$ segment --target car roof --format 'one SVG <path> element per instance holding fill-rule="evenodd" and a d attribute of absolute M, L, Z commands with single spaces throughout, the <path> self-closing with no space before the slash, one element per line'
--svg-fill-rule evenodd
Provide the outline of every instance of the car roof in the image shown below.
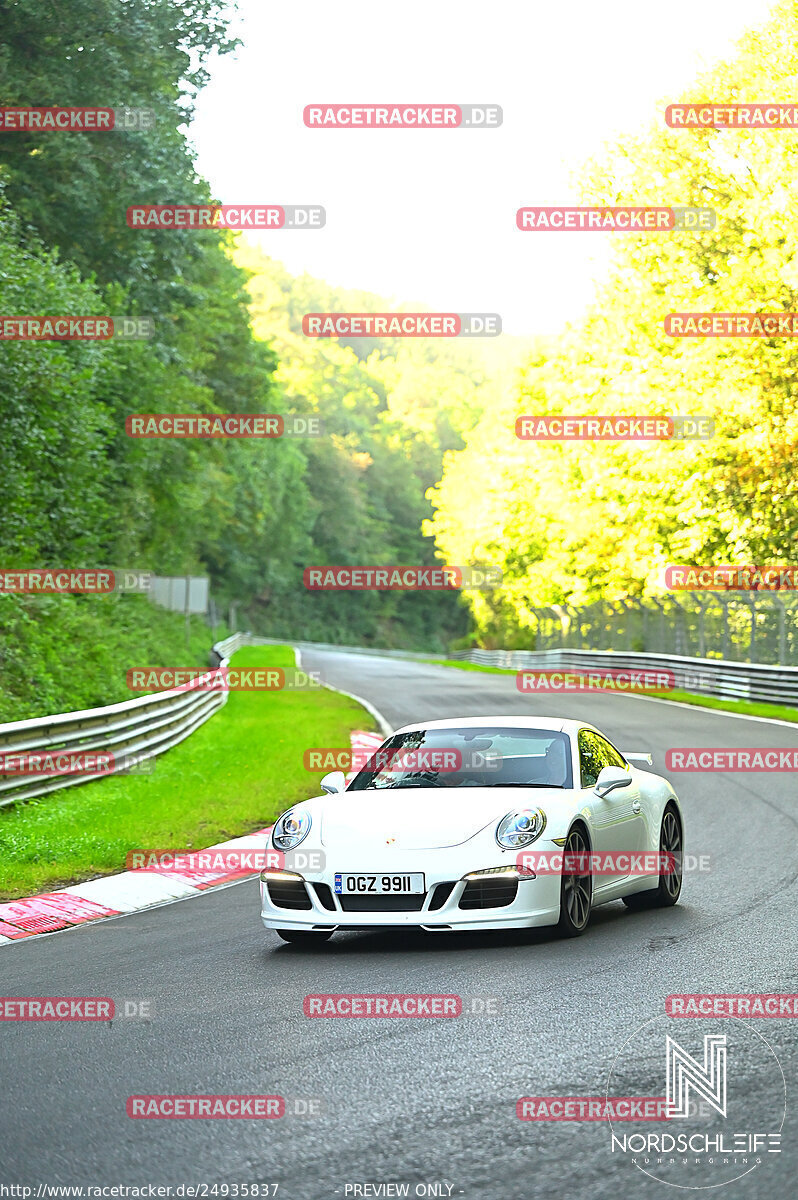
<path fill-rule="evenodd" d="M 516 714 L 498 715 L 491 714 L 479 717 L 450 718 L 431 721 L 418 721 L 395 730 L 396 734 L 410 732 L 420 729 L 449 729 L 479 727 L 502 727 L 523 728 L 565 733 L 573 736 L 582 728 L 595 729 L 590 723 L 548 716 L 520 716 Z"/>

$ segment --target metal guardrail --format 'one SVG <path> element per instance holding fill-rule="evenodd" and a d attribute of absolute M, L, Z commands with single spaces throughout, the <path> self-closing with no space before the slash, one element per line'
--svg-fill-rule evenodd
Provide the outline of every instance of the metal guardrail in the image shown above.
<path fill-rule="evenodd" d="M 0 755 L 70 752 L 92 754 L 110 752 L 114 755 L 114 770 L 101 773 L 45 776 L 37 774 L 0 775 L 0 808 L 126 770 L 130 760 L 145 761 L 167 751 L 185 739 L 227 702 L 227 691 L 186 691 L 176 688 L 108 706 L 0 725 Z M 768 702 L 798 707 L 798 668 L 664 654 L 556 649 L 539 651 L 475 650 L 449 652 L 448 659 L 513 670 L 525 669 L 583 671 L 600 668 L 630 670 L 658 669 L 673 671 L 675 688 L 718 698 Z M 211 669 L 226 666 L 232 654 L 244 644 L 284 644 L 284 640 L 236 634 L 213 645 L 209 656 Z M 418 653 L 302 642 L 306 646 L 404 659 L 436 660 L 435 656 Z"/>
<path fill-rule="evenodd" d="M 185 739 L 227 702 L 227 691 L 187 691 L 175 688 L 112 705 L 0 725 L 0 755 L 72 752 L 86 754 L 113 753 L 114 769 L 95 774 L 68 774 L 44 776 L 40 773 L 0 774 L 0 808 L 127 770 L 131 759 L 141 762 L 165 752 Z M 226 665 L 231 655 L 249 640 L 247 634 L 236 634 L 212 646 L 209 657 L 212 669 Z"/>
<path fill-rule="evenodd" d="M 759 701 L 798 707 L 798 667 L 772 665 L 654 653 L 555 649 L 539 651 L 474 649 L 448 652 L 446 659 L 517 671 L 523 669 L 570 671 L 585 671 L 601 669 L 642 670 L 660 669 L 673 672 L 675 689 L 723 699 Z M 404 660 L 428 661 L 432 665 L 441 662 L 441 655 L 310 642 L 292 642 L 296 646 Z M 284 639 L 250 638 L 253 644 L 284 644 Z"/>
<path fill-rule="evenodd" d="M 724 699 L 743 700 L 798 706 L 798 668 L 662 654 L 564 650 L 528 651 L 484 650 L 452 651 L 449 656 L 451 660 L 515 670 L 528 669 L 574 671 L 605 669 L 637 670 L 658 669 L 673 672 L 675 689 Z"/>
<path fill-rule="evenodd" d="M 798 707 L 798 667 L 747 663 L 738 661 L 657 653 L 555 649 L 539 651 L 474 649 L 448 652 L 446 659 L 514 670 L 523 669 L 585 671 L 600 669 L 643 670 L 661 669 L 673 672 L 675 689 L 722 699 L 745 700 Z M 429 661 L 431 665 L 441 661 L 441 656 L 424 653 L 310 642 L 292 642 L 297 646 L 404 660 Z M 285 644 L 285 639 L 249 637 L 248 644 Z"/>
<path fill-rule="evenodd" d="M 312 641 L 305 641 L 285 637 L 281 638 L 257 637 L 248 635 L 248 645 L 284 645 L 289 644 L 295 647 L 322 650 L 327 650 L 344 653 L 355 653 L 368 656 L 402 659 L 413 661 L 420 660 L 439 661 L 442 655 L 419 651 L 407 651 L 395 649 L 383 649 L 350 645 L 338 643 L 327 643 Z"/>

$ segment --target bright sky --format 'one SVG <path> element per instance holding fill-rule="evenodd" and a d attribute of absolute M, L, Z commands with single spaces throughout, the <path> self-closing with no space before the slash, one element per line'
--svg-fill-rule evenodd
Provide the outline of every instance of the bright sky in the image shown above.
<path fill-rule="evenodd" d="M 328 215 L 325 230 L 304 232 L 288 230 L 249 235 L 294 272 L 306 271 L 341 286 L 364 289 L 440 311 L 500 312 L 507 332 L 526 335 L 554 331 L 580 314 L 606 264 L 609 234 L 521 233 L 515 229 L 515 209 L 525 205 L 562 205 L 577 202 L 570 181 L 582 163 L 616 135 L 646 126 L 702 69 L 728 54 L 742 31 L 765 20 L 775 0 L 550 0 L 405 0 L 401 5 L 380 0 L 305 0 L 300 4 L 241 0 L 236 28 L 245 42 L 236 55 L 216 62 L 211 83 L 201 96 L 191 133 L 199 153 L 199 169 L 224 204 L 323 204 Z M 498 103 L 505 113 L 502 128 L 490 130 L 308 129 L 303 124 L 303 107 L 310 103 Z"/>

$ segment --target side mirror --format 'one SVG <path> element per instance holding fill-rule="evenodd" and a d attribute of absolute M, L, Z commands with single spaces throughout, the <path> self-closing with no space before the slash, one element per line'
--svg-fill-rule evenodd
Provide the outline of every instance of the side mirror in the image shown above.
<path fill-rule="evenodd" d="M 345 788 L 345 777 L 343 771 L 334 771 L 325 775 L 320 782 L 321 789 L 326 793 L 331 794 L 335 794 L 343 792 Z"/>
<path fill-rule="evenodd" d="M 632 776 L 623 768 L 612 766 L 605 766 L 600 772 L 593 793 L 602 798 L 618 788 L 630 786 L 632 782 Z"/>

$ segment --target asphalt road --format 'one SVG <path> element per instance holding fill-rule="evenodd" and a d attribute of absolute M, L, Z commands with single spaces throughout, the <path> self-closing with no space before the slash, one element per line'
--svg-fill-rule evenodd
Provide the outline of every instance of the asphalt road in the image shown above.
<path fill-rule="evenodd" d="M 610 1148 L 606 1123 L 539 1124 L 517 1120 L 514 1103 L 523 1095 L 604 1095 L 611 1064 L 632 1032 L 662 1011 L 669 992 L 798 992 L 796 788 L 788 774 L 693 774 L 672 777 L 686 812 L 688 852 L 711 854 L 712 871 L 687 875 L 680 904 L 675 909 L 631 914 L 620 902 L 598 909 L 584 938 L 562 942 L 546 931 L 493 935 L 343 934 L 315 951 L 285 945 L 259 924 L 256 883 L 247 882 L 189 900 L 0 949 L 3 995 L 108 995 L 123 1015 L 125 1000 L 151 1002 L 150 1019 L 118 1015 L 110 1024 L 13 1022 L 0 1025 L 3 1071 L 0 1105 L 0 1180 L 6 1184 L 159 1185 L 280 1183 L 278 1197 L 312 1200 L 381 1193 L 352 1187 L 400 1182 L 449 1185 L 452 1196 L 505 1200 L 527 1197 L 665 1197 L 664 1188 Z M 394 726 L 424 718 L 521 712 L 585 717 L 626 750 L 652 750 L 657 771 L 669 746 L 798 746 L 798 730 L 637 698 L 618 696 L 527 697 L 516 691 L 512 677 L 453 670 L 411 662 L 305 649 L 302 665 L 376 704 Z M 432 1020 L 309 1020 L 302 1013 L 303 996 L 318 993 L 449 993 L 497 1000 L 499 1015 Z M 129 1094 L 264 1093 L 323 1103 L 322 1116 L 289 1115 L 278 1121 L 133 1121 L 125 1113 Z M 768 1040 L 784 1068 L 789 1096 L 782 1151 L 722 1190 L 723 1198 L 783 1196 L 798 1176 L 797 1023 L 785 1018 L 745 1022 Z M 729 1090 L 744 1088 L 752 1129 L 767 1125 L 771 1093 L 753 1051 L 730 1065 Z"/>

